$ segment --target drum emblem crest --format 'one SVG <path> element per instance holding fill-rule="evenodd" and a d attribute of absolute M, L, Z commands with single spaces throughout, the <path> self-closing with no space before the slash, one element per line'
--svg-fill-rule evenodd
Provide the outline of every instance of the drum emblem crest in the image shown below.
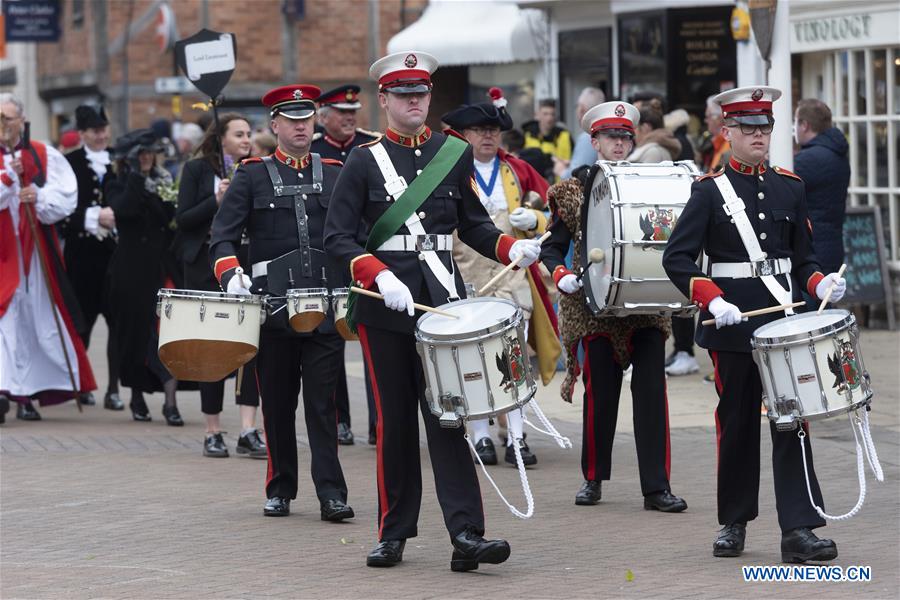
<path fill-rule="evenodd" d="M 505 341 L 503 353 L 495 355 L 496 363 L 498 369 L 503 376 L 500 385 L 505 393 L 509 391 L 525 382 L 525 374 L 522 350 L 517 339 L 507 337 Z"/>
<path fill-rule="evenodd" d="M 839 340 L 839 346 L 840 350 L 831 355 L 828 355 L 828 365 L 829 369 L 836 378 L 831 388 L 837 388 L 839 394 L 845 393 L 848 389 L 855 390 L 860 386 L 859 367 L 852 344 L 849 341 Z"/>
<path fill-rule="evenodd" d="M 674 209 L 661 209 L 658 207 L 647 211 L 646 215 L 640 215 L 640 227 L 644 235 L 642 241 L 667 241 L 671 235 L 673 229 L 677 221 L 677 217 Z M 657 250 L 661 251 L 664 249 L 658 246 Z"/>

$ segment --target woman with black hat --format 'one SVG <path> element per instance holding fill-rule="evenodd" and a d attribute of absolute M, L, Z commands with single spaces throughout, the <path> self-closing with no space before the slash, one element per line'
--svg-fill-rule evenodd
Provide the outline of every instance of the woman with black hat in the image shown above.
<path fill-rule="evenodd" d="M 170 225 L 176 212 L 174 203 L 164 200 L 160 193 L 173 182 L 168 172 L 156 164 L 157 154 L 162 148 L 158 137 L 151 129 L 138 129 L 117 139 L 114 151 L 116 158 L 116 176 L 107 182 L 105 196 L 115 214 L 119 243 L 111 262 L 110 294 L 120 358 L 120 373 L 122 384 L 133 389 L 129 406 L 135 421 L 150 421 L 151 417 L 143 396 L 144 392 L 165 391 L 164 416 L 168 425 L 178 426 L 183 425 L 176 403 L 177 380 L 167 371 L 158 358 L 155 308 L 157 293 L 176 272 L 167 257 L 170 240 Z"/>

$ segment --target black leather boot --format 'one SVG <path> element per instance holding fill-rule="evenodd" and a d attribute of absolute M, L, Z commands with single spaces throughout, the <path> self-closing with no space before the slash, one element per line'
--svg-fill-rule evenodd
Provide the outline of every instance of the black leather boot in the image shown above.
<path fill-rule="evenodd" d="M 464 572 L 478 569 L 479 563 L 498 564 L 505 562 L 510 554 L 510 546 L 506 540 L 487 540 L 471 528 L 468 528 L 452 539 L 453 551 L 451 559 L 451 570 L 455 572 Z"/>
<path fill-rule="evenodd" d="M 391 567 L 402 562 L 403 553 L 405 546 L 405 540 L 382 540 L 370 552 L 367 556 L 366 565 L 370 567 Z"/>
<path fill-rule="evenodd" d="M 838 554 L 836 543 L 829 539 L 819 539 L 810 528 L 802 527 L 783 532 L 781 543 L 782 561 L 788 563 L 803 563 L 809 561 L 828 561 L 837 558 Z"/>
<path fill-rule="evenodd" d="M 713 550 L 714 557 L 735 557 L 740 556 L 743 552 L 746 534 L 746 523 L 734 523 L 725 526 L 720 531 L 714 543 Z"/>
<path fill-rule="evenodd" d="M 582 486 L 576 494 L 575 505 L 597 505 L 601 499 L 601 481 L 597 480 L 585 480 Z"/>

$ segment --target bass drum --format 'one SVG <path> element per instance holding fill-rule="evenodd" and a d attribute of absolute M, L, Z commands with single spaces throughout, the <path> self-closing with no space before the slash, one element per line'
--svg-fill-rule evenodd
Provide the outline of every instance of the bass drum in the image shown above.
<path fill-rule="evenodd" d="M 584 287 L 589 309 L 598 316 L 623 316 L 631 314 L 691 315 L 697 309 L 670 281 L 662 267 L 662 256 L 668 239 L 690 196 L 692 183 L 702 175 L 692 161 L 667 162 L 648 164 L 600 161 L 588 186 L 581 226 L 583 236 L 581 264 L 585 266 Z"/>

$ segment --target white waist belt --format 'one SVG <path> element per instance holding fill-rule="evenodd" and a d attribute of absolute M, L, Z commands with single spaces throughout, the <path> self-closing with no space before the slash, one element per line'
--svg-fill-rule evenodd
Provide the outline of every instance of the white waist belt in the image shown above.
<path fill-rule="evenodd" d="M 406 251 L 410 252 L 433 251 L 452 251 L 453 247 L 453 239 L 452 235 L 440 234 L 427 234 L 423 235 L 394 235 L 375 250 L 380 251 Z"/>
<path fill-rule="evenodd" d="M 753 262 L 715 263 L 711 264 L 710 269 L 710 276 L 714 278 L 731 278 L 735 279 L 754 278 L 786 274 L 791 272 L 791 260 L 788 258 L 780 258 L 778 259 L 769 259 Z"/>
<path fill-rule="evenodd" d="M 263 262 L 254 263 L 251 268 L 252 277 L 254 278 L 267 276 L 267 267 L 270 261 L 261 261 Z"/>

